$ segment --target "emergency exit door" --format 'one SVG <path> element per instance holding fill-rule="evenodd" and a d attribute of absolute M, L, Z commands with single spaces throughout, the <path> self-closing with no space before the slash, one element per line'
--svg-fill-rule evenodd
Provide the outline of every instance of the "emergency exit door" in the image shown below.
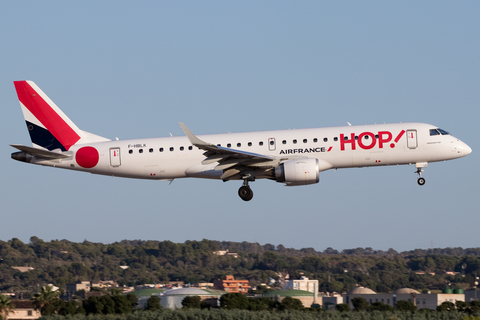
<path fill-rule="evenodd" d="M 415 130 L 407 130 L 407 147 L 411 149 L 413 149 L 417 148 L 418 144 L 417 139 L 417 131 Z"/>
<path fill-rule="evenodd" d="M 110 163 L 112 167 L 117 167 L 121 165 L 120 150 L 120 148 L 111 148 L 110 151 Z"/>

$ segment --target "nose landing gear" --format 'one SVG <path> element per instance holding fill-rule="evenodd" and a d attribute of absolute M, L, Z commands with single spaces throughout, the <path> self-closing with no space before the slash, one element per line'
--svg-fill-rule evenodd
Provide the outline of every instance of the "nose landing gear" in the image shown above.
<path fill-rule="evenodd" d="M 416 172 L 418 176 L 417 183 L 421 186 L 423 186 L 425 183 L 426 182 L 424 178 L 422 177 L 421 176 L 422 171 L 423 173 L 423 169 L 418 167 Z"/>
<path fill-rule="evenodd" d="M 248 184 L 248 180 L 246 179 L 245 179 L 242 187 L 239 188 L 238 193 L 241 199 L 245 201 L 250 201 L 253 197 L 253 192 Z"/>

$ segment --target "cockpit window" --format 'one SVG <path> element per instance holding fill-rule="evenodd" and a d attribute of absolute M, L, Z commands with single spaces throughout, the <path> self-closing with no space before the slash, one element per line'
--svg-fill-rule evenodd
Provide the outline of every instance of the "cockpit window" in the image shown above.
<path fill-rule="evenodd" d="M 430 129 L 430 136 L 440 135 L 440 133 L 435 129 Z"/>
<path fill-rule="evenodd" d="M 442 129 L 438 128 L 436 129 L 443 135 L 449 135 L 449 132 L 446 131 Z"/>

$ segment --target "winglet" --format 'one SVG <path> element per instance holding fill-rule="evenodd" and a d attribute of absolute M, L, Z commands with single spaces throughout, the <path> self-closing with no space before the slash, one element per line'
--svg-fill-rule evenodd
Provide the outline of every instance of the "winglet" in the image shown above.
<path fill-rule="evenodd" d="M 184 132 L 187 136 L 191 143 L 196 146 L 208 146 L 212 145 L 208 143 L 197 138 L 183 123 L 179 122 L 179 124 Z"/>

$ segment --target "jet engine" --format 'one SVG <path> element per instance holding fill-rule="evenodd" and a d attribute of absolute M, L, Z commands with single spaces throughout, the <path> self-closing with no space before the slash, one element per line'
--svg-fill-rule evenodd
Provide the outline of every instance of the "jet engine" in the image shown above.
<path fill-rule="evenodd" d="M 306 158 L 302 159 L 296 159 L 287 161 L 282 163 L 275 168 L 275 177 L 277 182 L 284 183 L 288 186 L 294 186 L 314 184 L 319 182 L 319 172 L 321 171 L 319 167 L 319 163 L 318 159 L 314 158 Z"/>

